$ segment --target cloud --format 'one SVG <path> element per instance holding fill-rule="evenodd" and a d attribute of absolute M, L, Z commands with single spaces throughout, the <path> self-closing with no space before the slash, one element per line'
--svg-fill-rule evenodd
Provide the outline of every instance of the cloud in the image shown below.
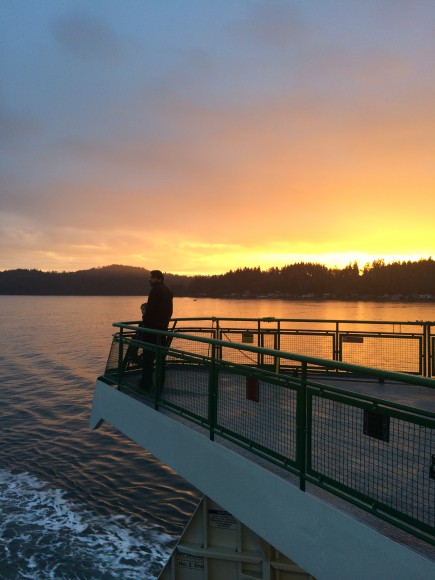
<path fill-rule="evenodd" d="M 103 19 L 84 11 L 72 13 L 58 18 L 52 23 L 52 30 L 54 38 L 65 51 L 83 61 L 93 60 L 110 62 L 114 60 L 118 60 L 122 53 L 120 44 L 116 35 L 111 27 L 105 23 Z"/>
<path fill-rule="evenodd" d="M 35 117 L 35 116 L 29 113 L 16 112 L 6 107 L 0 107 L 0 147 L 7 152 L 15 151 L 20 148 L 25 148 L 29 140 L 33 140 L 40 135 L 42 129 L 40 124 Z"/>
<path fill-rule="evenodd" d="M 418 2 L 408 27 L 403 27 L 407 4 L 384 0 L 356 6 L 337 1 L 304 3 L 264 2 L 212 4 L 196 13 L 194 4 L 146 3 L 147 8 L 129 11 L 115 4 L 78 2 L 74 13 L 56 2 L 45 15 L 37 9 L 27 21 L 29 36 L 17 8 L 14 22 L 23 23 L 23 35 L 9 35 L 10 60 L 5 69 L 6 100 L 0 112 L 0 136 L 3 140 L 2 215 L 5 225 L 0 242 L 12 258 L 14 242 L 21 259 L 64 267 L 101 265 L 114 262 L 144 265 L 172 260 L 178 270 L 206 270 L 207 264 L 241 264 L 305 253 L 359 250 L 370 244 L 389 249 L 414 239 L 427 248 L 432 230 L 429 217 L 435 212 L 434 177 L 435 85 L 432 70 L 434 36 L 428 33 L 433 12 L 425 2 Z M 421 24 L 423 33 L 410 42 Z"/>
<path fill-rule="evenodd" d="M 282 95 L 274 99 L 254 101 L 246 104 L 200 105 L 173 94 L 153 103 L 154 124 L 161 129 L 161 136 L 149 131 L 139 106 L 128 109 L 128 118 L 137 117 L 136 131 L 131 135 L 129 121 L 124 129 L 122 115 L 112 137 L 109 132 L 103 139 L 70 137 L 56 141 L 50 155 L 52 162 L 63 167 L 63 176 L 53 176 L 41 186 L 33 188 L 32 199 L 25 199 L 25 206 L 46 223 L 77 223 L 88 229 L 97 215 L 98 226 L 113 228 L 119 220 L 140 229 L 145 219 L 151 233 L 157 224 L 164 223 L 166 233 L 179 228 L 226 243 L 247 243 L 261 232 L 262 238 L 277 241 L 284 235 L 290 240 L 327 237 L 335 239 L 334 229 L 351 236 L 355 224 L 348 218 L 350 205 L 357 205 L 359 218 L 374 223 L 397 219 L 413 188 L 417 187 L 420 203 L 433 208 L 432 195 L 427 187 L 430 171 L 432 122 L 425 112 L 430 110 L 430 97 L 422 96 L 421 107 L 414 107 L 419 97 L 412 92 L 394 103 L 375 99 L 367 93 L 351 104 L 315 95 Z"/>
<path fill-rule="evenodd" d="M 260 43 L 264 46 L 277 47 L 282 48 L 294 43 L 295 39 L 300 39 L 303 35 L 305 31 L 305 23 L 300 11 L 293 3 L 292 5 L 278 2 L 260 2 L 252 5 L 243 20 L 238 20 L 237 25 L 233 25 L 232 29 L 236 35 L 242 34 L 247 41 L 256 43 Z"/>

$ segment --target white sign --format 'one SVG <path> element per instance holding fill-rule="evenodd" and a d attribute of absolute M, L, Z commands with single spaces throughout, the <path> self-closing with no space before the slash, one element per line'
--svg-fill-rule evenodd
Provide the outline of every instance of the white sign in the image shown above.
<path fill-rule="evenodd" d="M 229 529 L 233 530 L 237 528 L 237 519 L 228 512 L 223 510 L 208 510 L 208 523 L 209 527 L 224 529 Z"/>
<path fill-rule="evenodd" d="M 204 558 L 200 556 L 197 556 L 183 552 L 179 552 L 177 556 L 177 563 L 178 567 L 186 569 L 204 570 Z"/>

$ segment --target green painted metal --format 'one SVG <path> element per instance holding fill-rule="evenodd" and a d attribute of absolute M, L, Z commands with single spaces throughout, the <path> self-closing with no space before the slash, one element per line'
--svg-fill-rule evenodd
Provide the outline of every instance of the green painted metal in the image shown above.
<path fill-rule="evenodd" d="M 297 417 L 296 421 L 297 439 L 296 465 L 298 466 L 300 478 L 300 489 L 305 492 L 306 468 L 307 455 L 306 440 L 307 442 L 306 435 L 308 426 L 307 419 L 307 366 L 305 362 L 302 366 L 302 370 L 300 387 L 297 391 L 297 406 L 296 413 Z"/>
<path fill-rule="evenodd" d="M 435 454 L 435 412 L 359 393 L 325 383 L 320 372 L 310 374 L 310 370 L 361 376 L 382 381 L 396 381 L 403 385 L 435 388 L 435 380 L 426 377 L 367 367 L 330 359 L 324 359 L 220 339 L 225 335 L 224 321 L 244 323 L 253 319 L 195 319 L 194 323 L 203 322 L 212 323 L 210 327 L 188 325 L 188 334 L 177 319 L 177 332 L 149 331 L 162 336 L 172 336 L 171 347 L 148 345 L 132 338 L 138 326 L 131 323 L 114 323 L 117 328 L 103 380 L 118 387 L 135 391 L 129 378 L 138 372 L 138 368 L 124 364 L 124 357 L 132 344 L 156 349 L 156 392 L 146 397 L 157 409 L 165 408 L 207 428 L 211 441 L 218 435 L 297 475 L 303 491 L 307 481 L 322 488 L 426 541 L 435 545 L 435 480 L 430 477 L 431 455 Z M 177 373 L 198 371 L 198 394 L 208 399 L 203 411 L 190 407 L 187 398 L 172 400 L 164 393 L 162 376 L 166 359 L 167 371 L 174 368 Z M 403 461 L 403 465 L 390 465 L 387 442 L 379 441 L 379 435 L 361 434 L 355 426 L 362 421 L 361 414 L 367 412 L 378 418 L 386 417 L 388 427 L 392 421 L 394 427 L 408 442 L 404 445 L 394 443 L 397 461 Z M 238 404 L 247 406 L 242 396 L 246 377 L 259 381 L 264 399 L 254 412 L 264 432 L 250 429 L 245 432 L 245 426 L 232 419 L 232 409 Z M 382 495 L 386 484 L 408 486 L 407 469 L 410 481 L 418 475 L 413 493 L 422 494 L 398 505 Z M 379 472 L 355 479 L 353 462 L 365 466 L 365 456 L 360 459 L 349 456 L 346 445 L 354 445 L 361 448 Z M 393 324 L 419 325 L 426 348 L 434 344 L 433 323 L 398 323 Z M 277 412 L 285 423 L 282 442 L 271 437 Z M 273 346 L 280 345 L 286 321 L 281 320 L 274 331 Z M 264 344 L 263 319 L 255 320 L 258 345 Z M 339 351 L 340 322 L 334 321 L 334 353 Z M 413 456 L 407 457 L 406 445 L 420 452 L 417 465 Z M 231 392 L 224 389 L 229 376 L 236 387 Z M 231 360 L 232 352 L 236 354 L 244 363 Z M 433 361 L 422 348 L 427 364 Z M 388 481 L 383 481 L 381 476 L 385 468 Z M 295 373 L 283 372 L 287 369 L 295 368 Z M 206 382 L 202 387 L 202 377 L 205 372 Z M 266 319 L 268 325 L 275 319 Z M 386 333 L 376 333 L 383 338 Z M 337 470 L 333 464 L 337 458 Z"/>
<path fill-rule="evenodd" d="M 434 375 L 433 347 L 430 340 L 430 323 L 419 321 L 412 322 L 390 321 L 354 321 L 342 320 L 338 321 L 310 319 L 281 319 L 267 318 L 257 319 L 211 318 L 189 319 L 177 319 L 177 332 L 192 334 L 208 332 L 210 338 L 216 338 L 230 342 L 243 342 L 242 333 L 247 330 L 253 333 L 255 345 L 276 350 L 294 352 L 302 337 L 305 337 L 304 354 L 317 358 L 323 358 L 367 366 L 373 366 L 387 370 L 405 372 L 429 377 Z M 257 365 L 273 365 L 277 366 L 288 365 L 289 361 L 274 359 L 259 352 Z M 357 342 L 359 337 L 364 344 L 359 346 L 351 343 Z M 202 325 L 195 328 L 193 324 Z"/>
<path fill-rule="evenodd" d="M 217 409 L 218 387 L 218 367 L 216 355 L 216 345 L 213 343 L 212 348 L 211 360 L 209 363 L 210 372 L 209 373 L 209 381 L 208 385 L 209 389 L 208 410 L 208 418 L 209 426 L 210 440 L 214 440 L 214 436 L 217 423 Z"/>
<path fill-rule="evenodd" d="M 273 358 L 278 356 L 281 358 L 324 367 L 325 369 L 349 371 L 354 372 L 359 368 L 366 373 L 367 371 L 367 366 L 361 365 L 349 364 L 338 360 L 302 355 L 283 351 L 279 351 L 263 347 L 252 347 L 246 344 L 236 343 L 225 340 L 218 340 L 200 336 L 189 333 L 184 333 L 182 328 L 177 328 L 177 332 L 170 332 L 147 329 L 156 334 L 163 336 L 169 336 L 210 345 L 215 345 L 218 349 L 229 348 L 259 354 L 260 358 L 260 364 L 264 364 L 264 357 L 268 355 Z M 426 326 L 420 322 L 399 323 L 397 322 L 361 321 L 361 324 L 376 324 L 413 325 Z M 125 323 L 115 323 L 114 326 L 124 330 L 136 331 L 138 327 Z M 332 322 L 328 321 L 299 319 L 289 321 L 302 323 L 307 322 Z M 384 338 L 391 335 L 389 333 L 375 333 L 374 337 Z M 341 323 L 348 322 L 355 324 L 355 321 L 340 321 Z M 197 331 L 204 332 L 204 328 L 192 330 Z M 403 340 L 405 336 L 401 335 L 396 338 Z M 299 336 L 307 336 L 303 332 L 299 332 Z M 240 319 L 240 321 L 250 321 L 253 319 Z M 386 377 L 390 376 L 390 371 L 385 371 L 387 373 Z M 220 327 L 220 334 L 222 337 L 222 327 Z M 220 319 L 235 321 L 236 319 Z M 377 373 L 383 371 L 376 369 Z M 356 335 L 361 336 L 361 331 Z M 282 334 L 286 334 L 283 329 Z M 194 319 L 197 321 L 202 319 Z M 183 319 L 176 319 L 179 321 Z M 429 382 L 428 385 L 433 383 Z M 420 378 L 418 384 L 420 384 Z"/>

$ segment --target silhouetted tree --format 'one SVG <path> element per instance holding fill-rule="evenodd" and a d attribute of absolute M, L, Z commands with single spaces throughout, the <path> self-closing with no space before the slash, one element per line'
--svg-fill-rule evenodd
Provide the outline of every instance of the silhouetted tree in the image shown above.
<path fill-rule="evenodd" d="M 292 298 L 304 297 L 353 299 L 364 298 L 387 298 L 395 295 L 403 298 L 417 299 L 421 296 L 435 296 L 435 261 L 431 258 L 415 262 L 394 262 L 388 265 L 382 260 L 376 260 L 371 264 L 366 264 L 361 273 L 356 261 L 342 269 L 336 268 L 329 269 L 324 265 L 313 263 L 298 263 L 262 271 L 260 267 L 235 269 L 220 275 L 190 277 L 171 274 L 165 274 L 166 280 L 177 296 L 208 296 L 212 297 L 235 296 L 254 296 L 262 295 Z M 19 269 L 0 272 L 0 294 L 90 295 L 146 295 L 149 291 L 149 269 L 116 265 L 106 267 L 72 272 L 42 272 L 38 270 Z"/>

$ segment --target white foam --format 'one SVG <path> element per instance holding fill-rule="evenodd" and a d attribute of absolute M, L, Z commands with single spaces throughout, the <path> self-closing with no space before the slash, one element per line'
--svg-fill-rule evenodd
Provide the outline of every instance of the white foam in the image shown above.
<path fill-rule="evenodd" d="M 13 474 L 5 470 L 0 470 L 0 556 L 4 571 L 14 570 L 14 577 L 30 578 L 40 578 L 43 573 L 44 578 L 99 577 L 130 579 L 139 578 L 154 578 L 169 555 L 175 540 L 158 528 L 121 515 L 109 516 L 100 516 L 67 499 L 63 490 L 52 488 L 28 473 Z"/>

